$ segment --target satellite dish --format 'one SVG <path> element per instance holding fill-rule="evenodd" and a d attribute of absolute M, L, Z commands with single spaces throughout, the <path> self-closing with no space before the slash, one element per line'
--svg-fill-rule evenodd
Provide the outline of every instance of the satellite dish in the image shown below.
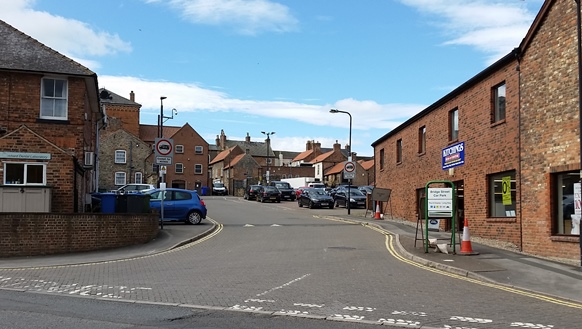
<path fill-rule="evenodd" d="M 102 90 L 99 95 L 101 99 L 111 99 L 112 97 L 110 93 L 106 90 Z"/>

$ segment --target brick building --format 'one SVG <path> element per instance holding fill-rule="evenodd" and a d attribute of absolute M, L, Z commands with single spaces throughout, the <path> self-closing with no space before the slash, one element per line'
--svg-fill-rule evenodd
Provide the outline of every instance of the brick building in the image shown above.
<path fill-rule="evenodd" d="M 90 203 L 89 193 L 93 192 L 95 183 L 94 160 L 93 156 L 96 145 L 96 134 L 103 117 L 99 99 L 97 75 L 82 65 L 49 48 L 0 20 L 0 169 L 0 205 L 1 211 L 15 212 L 40 211 L 35 203 L 42 202 L 46 206 L 41 210 L 61 213 L 84 212 Z"/>
<path fill-rule="evenodd" d="M 519 47 L 442 98 L 373 143 L 376 169 L 375 186 L 392 189 L 391 200 L 393 216 L 415 221 L 420 211 L 426 184 L 430 181 L 451 181 L 456 191 L 456 211 L 461 229 L 465 218 L 469 221 L 472 235 L 507 242 L 528 253 L 544 256 L 579 259 L 579 237 L 570 234 L 571 221 L 564 202 L 573 192 L 573 183 L 580 180 L 580 162 L 577 60 L 576 2 L 567 0 L 546 0 L 527 34 Z"/>

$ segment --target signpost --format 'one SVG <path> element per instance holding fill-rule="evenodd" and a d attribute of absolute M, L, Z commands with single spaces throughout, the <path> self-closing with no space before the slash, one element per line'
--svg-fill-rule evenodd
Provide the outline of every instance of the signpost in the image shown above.
<path fill-rule="evenodd" d="M 349 160 L 344 162 L 344 166 L 343 173 L 345 179 L 348 179 L 348 185 L 349 183 L 348 190 L 346 203 L 348 214 L 349 215 L 350 214 L 351 206 L 351 193 L 350 193 L 352 186 L 351 186 L 352 181 L 355 177 L 356 171 L 356 166 L 355 162 L 351 161 L 351 155 Z"/>

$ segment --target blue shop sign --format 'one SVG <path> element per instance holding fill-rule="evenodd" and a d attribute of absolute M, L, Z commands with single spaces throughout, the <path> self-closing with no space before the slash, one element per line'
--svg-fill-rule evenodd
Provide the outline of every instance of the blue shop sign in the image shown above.
<path fill-rule="evenodd" d="M 442 150 L 442 168 L 443 170 L 459 166 L 464 164 L 464 159 L 465 155 L 464 152 L 465 148 L 464 146 L 464 142 L 459 142 L 461 143 L 454 144 L 447 147 Z"/>

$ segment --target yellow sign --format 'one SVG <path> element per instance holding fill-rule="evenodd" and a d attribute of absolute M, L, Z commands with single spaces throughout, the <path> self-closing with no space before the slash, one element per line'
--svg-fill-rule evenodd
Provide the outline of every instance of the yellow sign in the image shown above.
<path fill-rule="evenodd" d="M 511 188 L 511 176 L 504 176 L 506 177 L 502 177 L 502 201 L 503 205 L 512 205 Z"/>

